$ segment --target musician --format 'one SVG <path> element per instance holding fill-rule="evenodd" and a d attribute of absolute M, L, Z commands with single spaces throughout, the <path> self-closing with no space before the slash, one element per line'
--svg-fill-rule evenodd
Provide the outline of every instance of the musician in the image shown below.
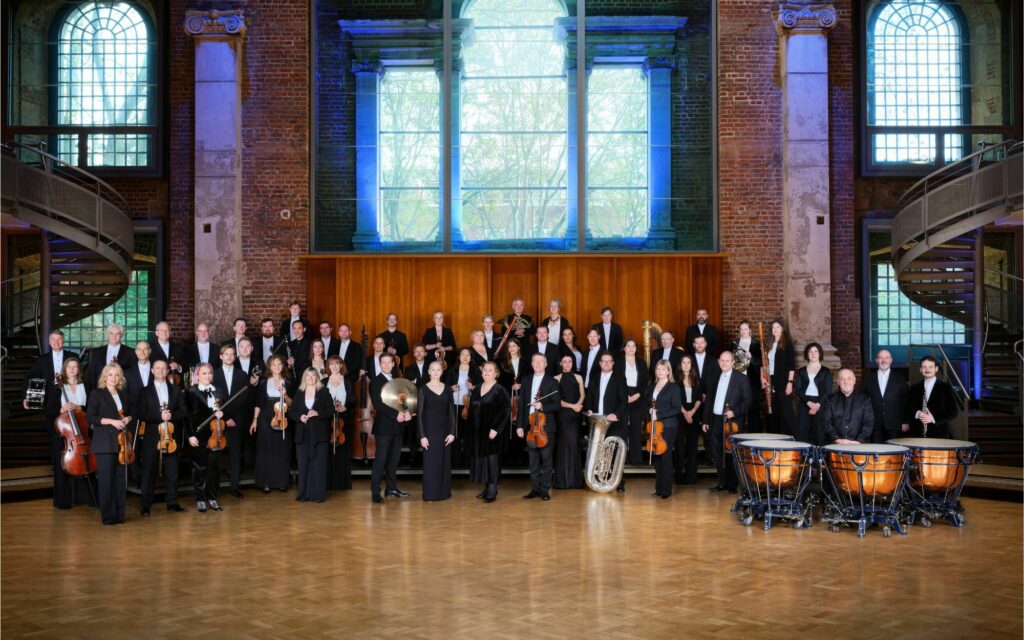
<path fill-rule="evenodd" d="M 330 393 L 323 387 L 320 372 L 310 367 L 304 370 L 298 392 L 288 411 L 288 416 L 295 424 L 295 444 L 298 473 L 296 501 L 320 503 L 325 501 L 327 484 L 328 444 L 331 432 L 331 421 L 333 417 L 333 403 Z"/>
<path fill-rule="evenodd" d="M 822 349 L 820 344 L 812 342 L 805 346 L 804 357 L 807 364 L 795 372 L 795 393 L 798 399 L 796 440 L 820 446 L 824 444 L 825 434 L 819 420 L 819 414 L 823 401 L 832 391 L 833 380 L 830 372 L 822 363 Z"/>
<path fill-rule="evenodd" d="M 822 406 L 819 420 L 824 430 L 826 442 L 845 445 L 869 442 L 874 425 L 874 414 L 870 400 L 865 394 L 855 391 L 856 378 L 852 370 L 843 368 L 837 373 L 838 390 L 830 394 Z"/>
<path fill-rule="evenodd" d="M 494 357 L 495 351 L 500 341 L 501 336 L 496 334 L 494 330 L 495 320 L 491 314 L 483 315 L 482 322 L 482 329 L 484 336 L 484 341 L 490 360 Z"/>
<path fill-rule="evenodd" d="M 470 472 L 470 480 L 484 484 L 485 488 L 477 497 L 487 503 L 494 503 L 497 493 L 497 486 L 500 481 L 500 456 L 505 439 L 502 435 L 509 423 L 511 407 L 511 399 L 503 386 L 497 383 L 500 368 L 492 361 L 488 361 L 481 369 L 482 383 L 472 391 L 469 421 L 473 432 L 470 440 L 473 444 Z"/>
<path fill-rule="evenodd" d="M 737 481 L 734 467 L 726 460 L 724 436 L 724 423 L 734 419 L 743 430 L 744 419 L 750 407 L 750 392 L 747 380 L 733 371 L 734 357 L 731 351 L 723 351 L 718 359 L 720 374 L 711 377 L 711 383 L 706 389 L 702 429 L 707 436 L 705 442 L 709 444 L 718 475 L 718 484 L 708 490 L 713 492 L 727 490 L 731 493 L 736 493 Z"/>
<path fill-rule="evenodd" d="M 382 371 L 380 360 L 385 353 L 385 339 L 379 336 L 373 340 L 371 347 L 371 353 L 367 354 L 361 369 L 360 375 L 365 375 L 369 376 L 371 380 L 377 377 Z"/>
<path fill-rule="evenodd" d="M 108 344 L 104 346 L 95 348 L 90 350 L 87 382 L 94 391 L 100 386 L 101 373 L 107 364 L 116 362 L 120 367 L 122 371 L 128 370 L 134 362 L 134 355 L 132 349 L 120 343 L 124 332 L 123 326 L 115 322 L 108 325 L 107 330 Z"/>
<path fill-rule="evenodd" d="M 795 354 L 791 338 L 784 322 L 780 318 L 772 321 L 768 354 L 769 376 L 771 386 L 773 411 L 771 429 L 774 433 L 794 434 L 796 420 L 792 401 L 795 373 Z"/>
<path fill-rule="evenodd" d="M 338 342 L 333 339 L 333 327 L 329 321 L 321 321 L 318 326 L 319 336 L 319 340 L 323 343 L 325 356 L 327 357 L 338 354 Z"/>
<path fill-rule="evenodd" d="M 291 334 L 298 337 L 291 340 L 287 343 L 286 351 L 287 363 L 293 373 L 303 372 L 310 364 L 310 352 L 311 342 L 305 332 L 305 325 L 297 320 L 292 327 Z"/>
<path fill-rule="evenodd" d="M 528 359 L 523 355 L 521 345 L 517 338 L 510 338 L 502 355 L 502 367 L 499 380 L 513 402 L 517 402 L 522 379 L 529 369 Z M 515 466 L 520 467 L 528 464 L 525 440 L 511 438 L 512 432 L 510 427 L 509 440 L 505 445 L 503 464 L 507 466 Z M 518 405 L 512 411 L 517 417 Z"/>
<path fill-rule="evenodd" d="M 523 299 L 518 297 L 512 300 L 512 313 L 506 316 L 502 321 L 502 330 L 503 335 L 514 322 L 516 325 L 512 332 L 512 336 L 516 337 L 524 344 L 528 344 L 529 337 L 534 334 L 535 328 L 532 317 L 524 313 L 525 303 Z"/>
<path fill-rule="evenodd" d="M 241 418 L 238 422 L 242 427 L 242 462 L 244 468 L 252 468 L 255 462 L 256 439 L 254 435 L 250 433 L 248 427 L 251 423 L 254 411 L 255 395 L 255 385 L 250 384 L 252 387 L 246 397 L 238 400 L 242 404 L 241 411 Z M 244 377 L 257 376 L 257 383 L 265 368 L 265 364 L 253 356 L 254 346 L 252 340 L 246 337 L 238 341 L 237 365 Z"/>
<path fill-rule="evenodd" d="M 702 336 L 705 338 L 708 352 L 714 355 L 718 354 L 720 347 L 720 335 L 717 327 L 708 323 L 709 316 L 706 308 L 701 308 L 696 311 L 696 323 L 687 327 L 685 340 L 688 347 L 693 346 L 694 340 L 697 336 Z"/>
<path fill-rule="evenodd" d="M 373 503 L 384 503 L 380 493 L 380 484 L 382 477 L 386 476 L 388 497 L 408 497 L 410 494 L 399 489 L 397 483 L 397 468 L 400 457 L 402 440 L 405 424 L 412 420 L 412 414 L 408 412 L 400 412 L 384 403 L 382 399 L 383 388 L 391 379 L 396 357 L 389 353 L 384 353 L 379 357 L 380 373 L 371 381 L 370 396 L 375 412 L 372 434 L 376 442 L 376 456 L 373 462 L 371 480 L 371 494 Z"/>
<path fill-rule="evenodd" d="M 750 321 L 744 320 L 738 325 L 739 337 L 731 342 L 729 349 L 734 352 L 734 357 L 739 351 L 747 354 L 749 363 L 748 367 L 740 372 L 747 377 L 751 387 L 751 408 L 747 416 L 747 427 L 750 432 L 762 432 L 761 419 L 762 353 L 760 342 L 753 337 Z"/>
<path fill-rule="evenodd" d="M 717 367 L 713 356 L 709 357 L 707 349 L 707 339 L 703 336 L 698 336 L 693 341 L 693 352 L 692 354 L 698 377 L 706 388 L 710 377 L 717 375 Z"/>
<path fill-rule="evenodd" d="M 678 433 L 681 410 L 681 402 L 680 387 L 674 383 L 671 367 L 667 361 L 660 361 L 655 365 L 653 378 L 644 394 L 648 422 L 653 417 L 655 421 L 660 421 L 663 425 L 662 434 L 667 446 L 666 454 L 653 456 L 656 479 L 654 497 L 668 499 L 672 494 L 673 489 L 672 476 L 672 451 Z"/>
<path fill-rule="evenodd" d="M 546 327 L 548 331 L 548 340 L 554 345 L 560 344 L 563 330 L 572 326 L 568 319 L 561 315 L 561 302 L 557 299 L 552 299 L 549 303 L 549 316 L 543 319 L 537 328 Z"/>
<path fill-rule="evenodd" d="M 87 405 L 87 417 L 92 430 L 92 450 L 96 458 L 97 472 L 98 499 L 103 525 L 123 524 L 125 520 L 126 486 L 126 470 L 119 460 L 118 433 L 123 432 L 129 447 L 132 434 L 128 428 L 134 418 L 125 412 L 128 406 L 128 398 L 125 390 L 125 380 L 122 369 L 115 361 L 103 367 L 97 378 L 102 384 L 89 393 Z"/>
<path fill-rule="evenodd" d="M 546 325 L 540 325 L 535 329 L 536 343 L 531 350 L 530 354 L 536 353 L 544 355 L 548 363 L 547 371 L 548 375 L 556 375 L 560 370 L 560 358 L 558 345 L 550 343 L 548 335 L 548 329 Z"/>
<path fill-rule="evenodd" d="M 467 403 L 472 391 L 481 381 L 479 370 L 473 363 L 472 354 L 469 348 L 464 348 L 459 351 L 457 364 L 448 368 L 444 373 L 443 380 L 450 388 L 458 417 L 455 431 L 456 437 L 456 444 L 452 454 L 455 464 L 462 465 L 467 462 L 470 444 L 467 440 L 469 434 L 468 421 L 468 411 L 464 418 L 462 408 Z"/>
<path fill-rule="evenodd" d="M 557 417 L 558 423 L 558 436 L 554 453 L 554 477 L 553 486 L 557 489 L 575 489 L 584 487 L 580 449 L 580 437 L 581 415 L 587 397 L 584 388 L 582 377 L 576 372 L 572 356 L 564 355 L 560 363 L 560 373 L 554 377 L 559 382 L 560 406 Z M 547 329 L 546 325 L 542 324 L 537 329 Z"/>
<path fill-rule="evenodd" d="M 362 345 L 351 340 L 351 329 L 349 325 L 345 323 L 340 323 L 338 329 L 338 346 L 337 355 L 343 360 L 349 381 L 354 389 L 360 371 L 363 367 L 363 361 L 364 355 Z"/>
<path fill-rule="evenodd" d="M 189 416 L 182 389 L 167 380 L 169 371 L 168 362 L 157 359 L 152 366 L 152 382 L 144 390 L 139 406 L 139 419 L 150 425 L 141 438 L 142 471 L 141 476 L 141 516 L 151 516 L 150 508 L 153 503 L 155 477 L 158 469 L 162 469 L 165 480 L 166 495 L 165 500 L 167 512 L 184 512 L 188 510 L 178 503 L 178 451 L 160 453 L 159 448 L 161 437 L 160 427 L 164 421 L 174 426 L 174 433 L 169 435 L 177 445 L 186 426 L 185 422 Z"/>
<path fill-rule="evenodd" d="M 950 424 L 959 413 L 953 390 L 949 384 L 937 378 L 938 368 L 938 361 L 931 356 L 924 356 L 920 362 L 921 380 L 910 387 L 907 399 L 907 415 L 906 422 L 911 424 L 911 437 L 950 438 Z"/>
<path fill-rule="evenodd" d="M 623 357 L 616 366 L 626 382 L 627 400 L 627 422 L 629 434 L 627 450 L 627 462 L 631 465 L 637 465 L 642 464 L 642 441 L 643 425 L 646 420 L 647 412 L 647 404 L 644 400 L 643 395 L 648 386 L 649 372 L 645 362 L 638 354 L 638 349 L 636 341 L 630 338 L 624 343 L 623 352 Z"/>
<path fill-rule="evenodd" d="M 675 449 L 675 483 L 682 485 L 691 485 L 697 483 L 697 457 L 698 441 L 701 431 L 702 415 L 701 408 L 703 404 L 704 386 L 697 375 L 693 357 L 685 353 L 680 361 L 678 372 L 678 381 L 681 390 L 682 412 L 680 427 Z"/>
<path fill-rule="evenodd" d="M 165 320 L 156 324 L 153 335 L 148 339 L 152 350 L 150 358 L 153 362 L 161 360 L 169 363 L 169 375 L 180 375 L 184 374 L 182 363 L 184 359 L 181 346 L 172 343 L 170 325 Z"/>
<path fill-rule="evenodd" d="M 587 338 L 588 344 L 587 349 L 583 354 L 582 363 L 580 372 L 584 379 L 585 388 L 589 388 L 591 379 L 597 373 L 600 354 L 605 351 L 601 344 L 601 339 L 598 329 L 593 328 L 588 331 Z"/>
<path fill-rule="evenodd" d="M 452 444 L 456 439 L 456 419 L 457 407 L 453 403 L 453 399 L 458 403 L 461 390 L 457 392 L 442 381 L 442 368 L 439 362 L 433 361 L 428 366 L 428 380 L 420 388 L 416 430 L 420 445 L 423 449 L 423 501 L 436 501 L 445 500 L 451 497 Z M 465 348 L 460 356 L 460 362 L 469 360 Z"/>
<path fill-rule="evenodd" d="M 289 341 L 294 340 L 298 340 L 310 333 L 311 325 L 308 319 L 304 318 L 301 313 L 301 306 L 298 301 L 293 301 L 289 307 L 289 317 L 282 321 L 279 334 L 281 338 Z M 295 322 L 300 322 L 303 326 L 303 330 L 302 334 L 297 334 L 295 330 Z"/>
<path fill-rule="evenodd" d="M 529 418 L 539 411 L 546 415 L 546 429 L 548 436 L 548 445 L 542 448 L 530 445 L 527 447 L 531 482 L 531 491 L 524 495 L 524 499 L 540 498 L 545 501 L 550 500 L 549 490 L 552 484 L 553 472 L 553 453 L 557 432 L 555 415 L 561 405 L 558 383 L 553 377 L 545 375 L 548 360 L 539 354 L 535 354 L 531 359 L 532 373 L 526 374 L 523 378 L 518 397 L 519 408 L 516 434 L 521 438 L 525 438 L 526 431 L 530 429 Z"/>
<path fill-rule="evenodd" d="M 426 351 L 425 346 L 421 343 L 416 343 L 412 349 L 413 361 L 411 365 L 406 368 L 404 372 L 404 377 L 414 382 L 419 387 L 426 383 L 429 379 L 428 372 L 428 363 L 426 360 Z"/>
<path fill-rule="evenodd" d="M 265 365 L 273 354 L 278 352 L 278 349 L 283 341 L 282 337 L 274 334 L 274 322 L 269 318 L 265 318 L 261 321 L 260 336 L 256 348 L 256 352 L 259 357 L 259 361 Z"/>
<path fill-rule="evenodd" d="M 128 415 L 139 417 L 139 405 L 144 389 L 149 385 L 151 378 L 150 345 L 145 341 L 139 341 L 134 349 L 135 363 L 125 370 L 126 384 L 126 390 L 128 398 Z M 129 482 L 134 486 L 139 484 L 141 469 L 141 458 L 137 449 L 134 463 L 129 466 Z M 132 425 L 133 431 L 141 429 L 140 435 L 145 434 L 144 421 Z M 141 445 L 136 438 L 132 445 L 137 447 Z"/>
<path fill-rule="evenodd" d="M 653 368 L 659 360 L 665 360 L 669 362 L 673 372 L 678 371 L 680 361 L 684 352 L 674 347 L 675 338 L 671 331 L 662 331 L 660 338 L 661 348 L 651 354 L 651 368 L 650 373 L 653 378 Z"/>
<path fill-rule="evenodd" d="M 44 427 L 50 434 L 50 450 L 53 469 L 53 492 L 52 501 L 54 508 L 63 510 L 70 509 L 75 501 L 75 495 L 80 487 L 78 480 L 63 470 L 62 461 L 65 445 L 65 440 L 55 428 L 55 422 L 62 413 L 73 412 L 77 409 L 84 411 L 87 404 L 88 390 L 82 375 L 82 367 L 78 358 L 70 354 L 64 359 L 62 347 L 56 351 L 63 358 L 57 373 L 61 376 L 62 386 L 57 386 L 49 381 L 55 379 L 55 375 L 46 376 L 45 368 L 55 360 L 52 356 L 55 338 L 59 338 L 61 347 L 63 346 L 63 334 L 59 330 L 50 334 L 51 351 L 39 358 L 33 366 L 28 375 L 32 377 L 38 377 L 48 381 L 44 399 L 43 418 Z M 92 491 L 92 478 L 85 478 L 84 482 L 90 483 L 84 491 Z"/>
<path fill-rule="evenodd" d="M 186 346 L 183 351 L 184 365 L 190 369 L 194 369 L 199 364 L 212 364 L 217 362 L 220 345 L 210 341 L 210 335 L 208 323 L 202 322 L 196 326 L 195 333 L 196 339 L 194 343 Z"/>
<path fill-rule="evenodd" d="M 905 377 L 891 368 L 893 359 L 891 353 L 883 348 L 876 355 L 877 371 L 867 373 L 863 383 L 863 390 L 871 400 L 874 416 L 874 427 L 871 434 L 871 442 L 880 443 L 909 434 L 910 424 L 906 421 L 908 388 Z"/>
<path fill-rule="evenodd" d="M 603 350 L 611 352 L 613 355 L 621 353 L 622 346 L 624 342 L 622 329 L 621 326 L 613 321 L 613 312 L 611 308 L 607 306 L 602 308 L 600 313 L 601 321 L 593 325 L 592 329 L 597 331 L 599 335 L 599 344 Z"/>
<path fill-rule="evenodd" d="M 327 358 L 324 343 L 318 339 L 314 339 L 310 344 L 310 351 L 308 368 L 313 368 L 324 380 L 327 376 Z"/>
<path fill-rule="evenodd" d="M 445 314 L 441 311 L 435 311 L 433 315 L 433 326 L 424 332 L 421 342 L 425 345 L 428 357 L 432 360 L 442 357 L 446 362 L 446 366 L 452 366 L 456 361 L 455 351 L 456 345 L 453 332 L 444 325 Z M 440 352 L 441 356 L 436 355 Z"/>
<path fill-rule="evenodd" d="M 391 354 L 395 358 L 394 365 L 398 370 L 402 369 L 404 357 L 409 353 L 409 344 L 407 336 L 398 329 L 398 319 L 397 315 L 393 313 L 389 313 L 386 318 L 386 329 L 376 337 L 383 338 L 386 352 Z M 428 340 L 423 342 L 428 345 Z"/>
<path fill-rule="evenodd" d="M 606 437 L 620 437 L 628 444 L 628 427 L 626 421 L 628 406 L 626 379 L 615 371 L 615 359 L 610 352 L 602 352 L 599 358 L 599 373 L 591 377 L 590 385 L 586 389 L 586 407 L 589 414 L 603 415 L 610 422 Z M 616 490 L 621 493 L 625 492 L 625 481 L 622 480 Z"/>
<path fill-rule="evenodd" d="M 339 427 L 344 434 L 353 417 L 356 399 L 345 364 L 339 355 L 328 357 L 328 367 L 329 375 L 325 386 L 333 401 L 335 414 L 339 416 Z M 351 490 L 352 486 L 351 471 L 352 467 L 348 440 L 343 444 L 332 444 L 328 460 L 327 485 L 328 490 Z M 336 433 L 331 436 L 336 439 L 338 437 Z"/>
<path fill-rule="evenodd" d="M 487 347 L 485 340 L 485 333 L 481 330 L 475 330 L 470 335 L 471 344 L 469 348 L 473 364 L 475 368 L 479 369 L 486 361 L 490 360 L 491 352 Z"/>
<path fill-rule="evenodd" d="M 561 341 L 559 344 L 559 351 L 560 357 L 567 354 L 573 356 L 575 372 L 583 372 L 583 354 L 576 345 L 575 341 L 576 337 L 575 332 L 570 326 L 562 330 Z"/>
<path fill-rule="evenodd" d="M 247 323 L 245 319 L 241 317 L 239 317 L 234 320 L 233 325 L 234 334 L 231 341 L 234 345 L 236 354 L 237 355 L 239 351 L 238 343 L 243 339 L 246 339 L 247 335 Z"/>
<path fill-rule="evenodd" d="M 212 382 L 216 389 L 223 405 L 227 400 L 245 392 L 247 396 L 238 398 L 222 409 L 226 425 L 225 434 L 227 445 L 230 487 L 230 494 L 236 498 L 244 497 L 240 488 L 240 480 L 243 458 L 243 431 L 247 414 L 248 386 L 255 387 L 258 382 L 258 377 L 251 381 L 236 363 L 236 352 L 233 344 L 227 343 L 221 346 L 219 354 L 220 364 L 214 372 Z"/>
<path fill-rule="evenodd" d="M 292 402 L 291 394 L 294 393 L 289 377 L 289 371 L 283 356 L 279 354 L 273 354 L 267 363 L 266 377 L 258 386 L 256 391 L 254 415 L 249 428 L 251 434 L 255 434 L 257 439 L 256 457 L 254 479 L 257 486 L 261 487 L 263 493 L 268 495 L 273 487 L 282 492 L 286 491 L 290 481 L 289 472 L 291 455 L 290 436 L 292 430 L 287 422 L 287 409 Z M 284 429 L 274 426 L 273 421 L 277 412 L 285 421 Z"/>
<path fill-rule="evenodd" d="M 191 447 L 193 479 L 197 511 L 204 514 L 207 510 L 207 503 L 213 511 L 223 511 L 217 500 L 219 491 L 219 464 L 220 450 L 210 450 L 208 440 L 211 433 L 211 426 L 209 422 L 214 417 L 224 419 L 224 413 L 217 407 L 224 404 L 227 398 L 213 385 L 214 373 L 213 365 L 201 362 L 196 368 L 194 384 L 185 395 L 189 409 L 188 431 L 188 441 Z"/>

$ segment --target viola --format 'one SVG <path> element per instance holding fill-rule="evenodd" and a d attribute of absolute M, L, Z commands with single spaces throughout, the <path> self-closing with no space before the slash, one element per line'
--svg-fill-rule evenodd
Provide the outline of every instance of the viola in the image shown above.
<path fill-rule="evenodd" d="M 666 454 L 668 449 L 667 443 L 664 438 L 664 423 L 658 420 L 657 421 L 656 410 L 654 406 L 655 399 L 652 397 L 652 405 L 650 413 L 650 418 L 644 425 L 644 432 L 646 440 L 643 446 L 643 450 L 648 452 L 651 462 L 654 455 L 660 456 Z"/>
<path fill-rule="evenodd" d="M 118 431 L 117 438 L 118 450 L 118 463 L 122 465 L 132 465 L 135 461 L 135 453 L 134 448 L 128 440 L 127 433 L 127 428 Z M 122 409 L 118 409 L 118 416 L 124 419 L 125 415 Z"/>
<path fill-rule="evenodd" d="M 460 414 L 462 419 L 468 419 L 469 415 L 470 399 L 470 394 L 465 394 L 462 398 L 462 406 Z"/>
<path fill-rule="evenodd" d="M 221 418 L 214 416 L 209 423 L 211 434 L 207 442 L 207 448 L 212 451 L 219 451 L 227 447 L 226 438 L 224 432 L 226 425 L 225 421 Z M 215 399 L 213 409 L 215 413 L 220 410 L 220 405 L 219 401 Z"/>
<path fill-rule="evenodd" d="M 61 413 L 56 419 L 54 425 L 56 430 L 64 439 L 65 444 L 61 459 L 61 466 L 68 475 L 76 477 L 81 477 L 96 471 L 96 459 L 91 450 L 91 443 L 88 433 L 89 429 L 86 414 L 77 406 L 75 409 Z M 62 398 L 64 403 L 69 401 L 63 386 L 63 380 L 58 373 L 56 380 L 57 384 L 61 389 Z"/>

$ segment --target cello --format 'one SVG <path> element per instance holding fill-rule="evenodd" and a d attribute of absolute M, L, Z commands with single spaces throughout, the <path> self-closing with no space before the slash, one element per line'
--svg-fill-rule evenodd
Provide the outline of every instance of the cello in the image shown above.
<path fill-rule="evenodd" d="M 96 459 L 91 449 L 91 443 L 88 433 L 89 426 L 85 413 L 77 406 L 74 410 L 63 412 L 55 419 L 54 425 L 57 432 L 64 438 L 65 444 L 61 459 L 61 467 L 69 476 L 80 477 L 96 472 Z M 59 373 L 56 377 L 57 386 L 60 386 L 63 403 L 67 404 L 69 400 L 65 391 L 62 378 Z"/>
<path fill-rule="evenodd" d="M 375 415 L 375 411 L 370 400 L 370 390 L 371 382 L 367 374 L 364 370 L 358 379 L 355 391 L 356 395 L 356 430 L 354 437 L 350 439 L 351 458 L 361 460 L 370 460 L 375 458 L 376 445 L 372 430 Z M 365 326 L 363 324 L 361 334 L 361 343 L 364 355 L 366 355 L 369 344 Z"/>

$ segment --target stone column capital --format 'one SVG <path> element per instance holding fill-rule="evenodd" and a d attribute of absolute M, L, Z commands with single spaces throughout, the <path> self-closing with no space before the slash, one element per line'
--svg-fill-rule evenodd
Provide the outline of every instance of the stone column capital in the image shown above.
<path fill-rule="evenodd" d="M 183 25 L 185 32 L 193 37 L 210 36 L 235 36 L 244 37 L 246 26 L 245 19 L 242 10 L 222 11 L 210 11 L 188 10 Z"/>
<path fill-rule="evenodd" d="M 837 19 L 836 9 L 832 3 L 814 4 L 806 4 L 784 3 L 779 6 L 776 24 L 780 34 L 807 33 L 820 33 L 829 31 L 835 26 Z"/>

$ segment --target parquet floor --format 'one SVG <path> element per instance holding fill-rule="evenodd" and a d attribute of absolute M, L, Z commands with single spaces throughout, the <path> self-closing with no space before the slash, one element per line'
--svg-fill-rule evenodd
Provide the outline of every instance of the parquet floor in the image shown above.
<path fill-rule="evenodd" d="M 365 481 L 356 481 L 356 491 L 330 495 L 326 504 L 297 504 L 291 494 L 247 492 L 244 500 L 225 497 L 223 513 L 199 513 L 170 514 L 159 504 L 149 519 L 139 517 L 137 497 L 130 497 L 127 525 L 101 527 L 97 512 L 84 506 L 58 513 L 46 499 L 2 506 L 2 634 L 7 638 L 397 638 L 548 639 L 579 638 L 1022 638 L 1022 504 L 965 498 L 968 525 L 960 531 L 942 523 L 886 539 L 876 529 L 860 540 L 852 529 L 833 534 L 819 523 L 810 530 L 745 528 L 727 511 L 733 497 L 686 486 L 667 502 L 651 498 L 653 479 L 631 479 L 626 496 L 560 491 L 548 502 L 520 500 L 526 481 L 506 481 L 495 504 L 476 503 L 477 485 L 456 480 L 454 499 L 441 503 L 421 503 L 416 480 L 404 480 L 414 497 L 372 506 Z"/>

